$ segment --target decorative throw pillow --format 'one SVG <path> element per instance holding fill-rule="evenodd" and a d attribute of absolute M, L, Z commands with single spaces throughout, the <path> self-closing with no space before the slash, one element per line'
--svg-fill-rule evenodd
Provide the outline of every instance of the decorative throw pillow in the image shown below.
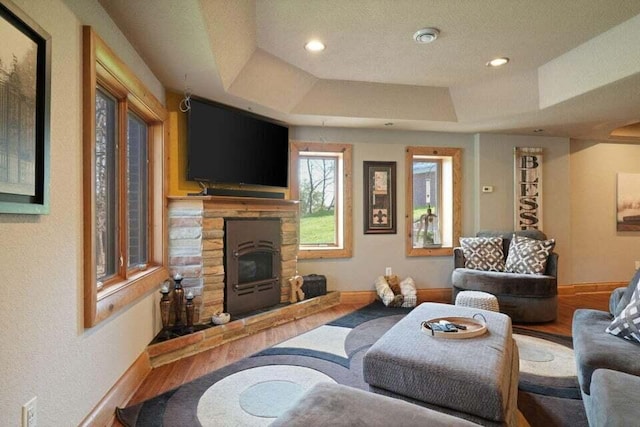
<path fill-rule="evenodd" d="M 619 315 L 615 317 L 612 323 L 606 328 L 606 332 L 630 341 L 640 342 L 640 333 L 639 329 L 640 325 L 640 289 L 636 288 L 629 303 L 623 311 Z"/>
<path fill-rule="evenodd" d="M 501 237 L 462 237 L 460 241 L 465 259 L 465 268 L 487 271 L 504 271 L 505 267 L 502 239 Z"/>
<path fill-rule="evenodd" d="M 546 269 L 547 260 L 555 245 L 555 239 L 545 240 L 539 240 L 521 236 L 514 235 L 511 241 L 505 269 L 508 272 L 524 274 L 536 274 L 543 275 Z"/>

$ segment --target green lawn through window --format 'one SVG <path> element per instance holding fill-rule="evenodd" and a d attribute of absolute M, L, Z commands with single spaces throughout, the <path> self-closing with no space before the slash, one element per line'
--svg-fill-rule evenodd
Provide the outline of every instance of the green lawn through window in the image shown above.
<path fill-rule="evenodd" d="M 324 244 L 333 245 L 336 243 L 335 232 L 336 223 L 334 211 L 330 210 L 331 211 L 322 211 L 311 214 L 303 215 L 300 220 L 300 243 L 304 245 L 317 245 Z"/>

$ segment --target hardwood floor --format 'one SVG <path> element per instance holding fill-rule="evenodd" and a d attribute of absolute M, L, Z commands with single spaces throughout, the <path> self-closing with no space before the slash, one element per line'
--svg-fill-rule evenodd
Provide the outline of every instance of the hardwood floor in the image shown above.
<path fill-rule="evenodd" d="M 253 335 L 171 363 L 152 370 L 128 404 L 133 404 L 146 400 L 217 369 L 237 361 L 254 353 L 312 329 L 361 308 L 363 305 L 349 304 L 342 304 L 302 319 L 259 332 Z M 531 329 L 563 335 L 571 335 L 571 325 L 574 311 L 579 308 L 591 308 L 603 310 L 608 310 L 609 291 L 597 293 L 559 296 L 559 314 L 557 320 L 550 323 L 535 325 L 516 325 Z M 120 427 L 120 423 L 116 421 L 114 425 Z"/>

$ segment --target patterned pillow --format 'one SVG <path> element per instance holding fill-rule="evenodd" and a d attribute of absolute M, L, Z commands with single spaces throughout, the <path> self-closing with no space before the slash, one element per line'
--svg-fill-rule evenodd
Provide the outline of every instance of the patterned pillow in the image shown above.
<path fill-rule="evenodd" d="M 555 245 L 555 239 L 545 240 L 541 240 L 520 236 L 514 235 L 511 242 L 507 259 L 505 271 L 514 273 L 527 274 L 537 274 L 541 275 L 545 273 L 547 260 Z"/>
<path fill-rule="evenodd" d="M 606 329 L 606 332 L 631 341 L 640 342 L 640 333 L 639 329 L 640 325 L 640 289 L 636 288 L 633 294 L 630 302 Z"/>
<path fill-rule="evenodd" d="M 505 266 L 502 239 L 501 237 L 462 237 L 460 241 L 465 259 L 465 268 L 487 271 L 504 271 Z"/>

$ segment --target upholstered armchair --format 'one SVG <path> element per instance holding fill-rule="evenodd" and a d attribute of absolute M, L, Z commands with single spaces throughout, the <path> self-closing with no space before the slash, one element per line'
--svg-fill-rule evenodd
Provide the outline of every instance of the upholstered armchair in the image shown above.
<path fill-rule="evenodd" d="M 546 261 L 546 268 L 542 274 L 527 274 L 498 271 L 485 271 L 465 267 L 466 261 L 462 247 L 455 247 L 454 252 L 454 269 L 452 275 L 452 296 L 454 303 L 458 292 L 469 290 L 486 292 L 496 296 L 500 307 L 500 311 L 510 316 L 513 322 L 528 323 L 554 321 L 557 316 L 557 279 L 558 255 L 554 252 L 550 253 Z M 477 237 L 502 237 L 503 255 L 506 263 L 513 234 L 542 241 L 546 241 L 546 235 L 539 230 L 526 230 L 513 232 L 502 232 L 482 231 L 477 233 Z"/>

